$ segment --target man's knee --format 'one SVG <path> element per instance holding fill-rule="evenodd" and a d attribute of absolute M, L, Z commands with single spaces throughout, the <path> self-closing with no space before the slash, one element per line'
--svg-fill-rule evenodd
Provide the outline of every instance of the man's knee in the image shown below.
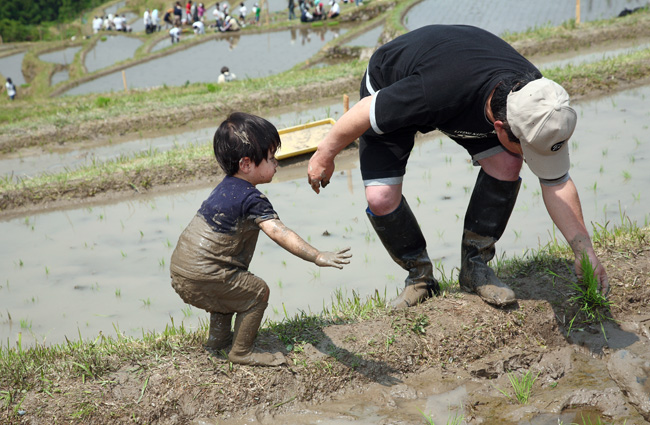
<path fill-rule="evenodd" d="M 523 161 L 522 157 L 508 152 L 503 152 L 478 161 L 484 171 L 490 176 L 503 181 L 514 181 L 518 180 Z"/>
<path fill-rule="evenodd" d="M 370 186 L 366 187 L 366 196 L 369 208 L 372 213 L 379 216 L 386 215 L 396 210 L 400 204 L 402 198 L 401 185 L 394 186 Z"/>

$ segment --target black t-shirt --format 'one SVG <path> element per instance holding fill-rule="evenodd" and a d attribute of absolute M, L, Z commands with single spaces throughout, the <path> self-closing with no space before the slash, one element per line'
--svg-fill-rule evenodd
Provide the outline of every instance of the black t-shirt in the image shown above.
<path fill-rule="evenodd" d="M 539 70 L 507 43 L 493 34 L 479 28 L 461 25 L 430 25 L 407 33 L 382 46 L 374 53 L 369 62 L 368 75 L 373 90 L 378 92 L 370 112 L 372 129 L 378 134 L 407 130 L 428 132 L 438 128 L 453 139 L 474 139 L 495 138 L 494 126 L 485 118 L 485 104 L 491 92 L 500 80 L 510 75 L 531 73 L 541 77 Z"/>

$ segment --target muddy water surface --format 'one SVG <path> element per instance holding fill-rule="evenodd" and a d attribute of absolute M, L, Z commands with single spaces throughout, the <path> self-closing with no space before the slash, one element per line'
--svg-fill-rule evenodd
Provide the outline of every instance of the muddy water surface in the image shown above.
<path fill-rule="evenodd" d="M 75 54 L 81 50 L 81 46 L 75 46 L 56 51 L 43 54 L 38 57 L 42 61 L 55 63 L 65 65 L 71 64 L 74 58 Z"/>
<path fill-rule="evenodd" d="M 86 55 L 84 64 L 88 72 L 93 72 L 127 59 L 132 58 L 136 50 L 143 43 L 139 39 L 122 35 L 108 35 L 98 41 L 95 45 Z"/>
<path fill-rule="evenodd" d="M 531 28 L 549 25 L 556 26 L 576 17 L 576 1 L 558 0 L 548 0 L 543 2 L 535 0 L 524 0 L 514 3 L 508 0 L 483 1 L 465 0 L 425 0 L 412 8 L 405 17 L 404 22 L 408 29 L 412 30 L 430 24 L 463 24 L 477 26 L 496 34 L 501 34 L 505 32 L 520 32 Z M 582 22 L 615 17 L 623 10 L 646 6 L 647 2 L 643 0 L 581 0 L 580 16 Z"/>
<path fill-rule="evenodd" d="M 221 67 L 225 65 L 240 79 L 262 77 L 285 71 L 311 57 L 325 44 L 347 31 L 343 28 L 336 26 L 313 29 L 309 28 L 292 29 L 261 34 L 233 35 L 225 39 L 213 39 L 154 60 L 130 67 L 125 70 L 128 88 L 143 88 L 167 85 L 179 86 L 188 82 L 193 83 L 202 82 L 215 84 Z M 83 84 L 66 92 L 65 95 L 70 95 L 123 90 L 122 70 Z"/>
<path fill-rule="evenodd" d="M 46 213 L 0 222 L 0 232 L 12 243 L 0 245 L 0 340 L 13 345 L 21 332 L 24 345 L 33 341 L 62 342 L 65 336 L 91 338 L 101 332 L 111 335 L 116 327 L 135 336 L 144 330 L 161 330 L 171 319 L 194 327 L 207 313 L 185 306 L 169 285 L 168 270 L 170 256 L 179 235 L 213 187 L 206 188 L 102 206 Z M 353 290 L 366 297 L 377 289 L 391 297 L 403 284 L 404 272 L 391 261 L 368 223 L 356 155 L 342 156 L 331 184 L 318 196 L 306 184 L 304 164 L 282 167 L 271 184 L 259 186 L 270 198 L 282 220 L 319 249 L 330 250 L 352 246 L 353 262 L 343 270 L 322 269 L 293 257 L 261 234 L 251 270 L 266 280 L 272 291 L 267 317 L 279 320 L 300 310 L 320 311 L 338 290 L 349 296 Z M 619 223 L 623 214 L 641 224 L 649 220 L 646 184 L 650 179 L 650 168 L 645 165 L 650 154 L 650 119 L 647 104 L 650 86 L 575 106 L 581 119 L 571 142 L 573 179 L 580 191 L 586 222 Z M 463 216 L 478 169 L 470 165 L 464 151 L 451 141 L 435 133 L 419 139 L 410 159 L 405 185 L 405 195 L 418 218 L 429 243 L 429 254 L 448 275 L 458 265 Z M 506 233 L 498 246 L 499 253 L 518 254 L 547 242 L 554 231 L 543 204 L 537 179 L 524 167 L 522 189 Z"/>
<path fill-rule="evenodd" d="M 24 53 L 20 53 L 0 58 L 0 74 L 6 78 L 11 78 L 13 83 L 18 87 L 21 85 L 26 83 L 24 76 L 22 72 L 22 62 L 26 53 L 22 52 Z M 18 91 L 18 97 L 20 94 Z"/>

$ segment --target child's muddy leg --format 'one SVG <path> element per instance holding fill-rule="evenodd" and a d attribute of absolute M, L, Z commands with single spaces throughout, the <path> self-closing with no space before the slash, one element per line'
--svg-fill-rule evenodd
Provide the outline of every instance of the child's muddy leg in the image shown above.
<path fill-rule="evenodd" d="M 216 352 L 226 348 L 232 343 L 233 333 L 231 330 L 233 313 L 226 313 L 228 314 L 213 312 L 210 315 L 210 324 L 207 342 L 204 346 L 208 351 Z"/>
<path fill-rule="evenodd" d="M 253 352 L 254 341 L 263 318 L 268 302 L 260 302 L 245 312 L 237 313 L 235 322 L 234 339 L 232 348 L 228 356 L 229 360 L 234 363 L 251 365 L 266 366 L 278 366 L 287 362 L 282 353 Z"/>

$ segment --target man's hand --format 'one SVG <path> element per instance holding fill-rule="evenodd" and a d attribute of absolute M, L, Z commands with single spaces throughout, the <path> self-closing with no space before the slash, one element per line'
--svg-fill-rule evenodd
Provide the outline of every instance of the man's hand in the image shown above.
<path fill-rule="evenodd" d="M 349 258 L 353 255 L 347 251 L 351 250 L 349 247 L 344 249 L 337 252 L 320 252 L 315 260 L 315 264 L 321 267 L 335 267 L 342 270 L 344 264 L 349 264 Z"/>
<path fill-rule="evenodd" d="M 326 187 L 329 183 L 334 171 L 335 165 L 333 159 L 326 159 L 318 149 L 310 160 L 308 166 L 308 182 L 312 188 L 316 193 L 320 193 L 320 188 Z"/>
<path fill-rule="evenodd" d="M 588 257 L 591 264 L 594 269 L 594 275 L 598 280 L 600 293 L 606 297 L 610 290 L 607 273 L 604 267 L 596 256 L 593 250 L 587 252 Z M 582 280 L 583 275 L 582 264 L 581 266 L 582 255 L 576 255 L 575 264 L 575 269 L 577 277 Z"/>

